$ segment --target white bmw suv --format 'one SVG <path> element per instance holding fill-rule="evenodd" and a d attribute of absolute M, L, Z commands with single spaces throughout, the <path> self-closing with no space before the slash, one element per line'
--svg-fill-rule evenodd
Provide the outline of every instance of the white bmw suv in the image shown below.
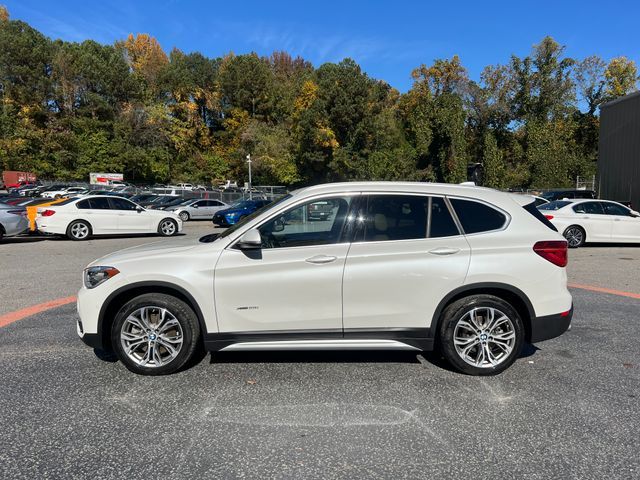
<path fill-rule="evenodd" d="M 195 241 L 162 242 L 127 249 L 92 262 L 84 271 L 84 285 L 78 296 L 78 334 L 88 346 L 114 351 L 127 368 L 136 373 L 154 375 L 171 373 L 183 367 L 200 347 L 212 351 L 286 349 L 378 349 L 439 350 L 456 369 L 467 374 L 484 375 L 499 373 L 516 361 L 524 342 L 537 342 L 560 335 L 569 328 L 573 309 L 566 276 L 567 242 L 539 212 L 530 198 L 474 187 L 435 184 L 374 182 L 318 185 L 293 192 L 218 235 L 212 234 Z M 318 202 L 330 213 L 319 219 L 308 214 Z"/>

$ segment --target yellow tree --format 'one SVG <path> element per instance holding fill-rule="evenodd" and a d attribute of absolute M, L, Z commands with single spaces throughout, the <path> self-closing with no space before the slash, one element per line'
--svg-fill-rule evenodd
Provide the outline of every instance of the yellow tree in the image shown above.
<path fill-rule="evenodd" d="M 131 67 L 133 72 L 141 76 L 153 90 L 158 86 L 158 78 L 162 70 L 168 65 L 169 61 L 167 56 L 156 39 L 148 34 L 129 34 L 126 40 L 115 43 L 117 47 L 122 48 Z"/>
<path fill-rule="evenodd" d="M 605 71 L 605 76 L 607 84 L 606 93 L 607 98 L 611 99 L 623 96 L 636 90 L 638 78 L 638 71 L 634 61 L 630 60 L 623 56 L 612 59 L 609 63 Z"/>
<path fill-rule="evenodd" d="M 9 21 L 9 13 L 7 9 L 4 5 L 0 5 L 0 22 L 5 22 Z"/>

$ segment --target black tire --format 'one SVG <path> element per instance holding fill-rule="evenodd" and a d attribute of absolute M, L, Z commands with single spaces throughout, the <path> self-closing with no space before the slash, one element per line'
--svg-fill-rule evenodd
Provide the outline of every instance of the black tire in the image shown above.
<path fill-rule="evenodd" d="M 2 225 L 0 225 L 0 242 L 2 242 L 4 235 L 4 229 Z"/>
<path fill-rule="evenodd" d="M 111 340 L 113 349 L 119 360 L 132 372 L 143 375 L 164 375 L 174 373 L 186 365 L 193 356 L 200 344 L 201 333 L 196 315 L 191 307 L 181 300 L 170 295 L 157 293 L 150 293 L 141 295 L 124 304 L 116 315 L 111 332 Z M 165 363 L 155 366 L 144 366 L 140 364 L 144 357 L 137 361 L 130 357 L 125 350 L 123 343 L 127 341 L 122 339 L 123 326 L 127 332 L 131 324 L 127 319 L 133 314 L 138 317 L 136 313 L 145 307 L 149 309 L 165 309 L 178 321 L 180 328 L 180 334 L 173 334 L 182 339 L 182 343 L 176 356 Z M 132 355 L 136 357 L 148 354 L 150 347 L 150 336 L 145 336 L 142 345 L 139 349 L 133 351 Z M 158 339 L 158 352 L 162 355 L 163 346 Z M 165 350 L 164 354 L 169 354 L 169 350 Z M 160 338 L 160 333 L 156 332 L 157 337 Z"/>
<path fill-rule="evenodd" d="M 188 212 L 184 211 L 182 212 L 180 212 L 179 216 L 183 222 L 185 222 L 190 220 L 190 216 Z"/>
<path fill-rule="evenodd" d="M 66 236 L 70 239 L 74 241 L 81 241 L 86 240 L 90 238 L 92 234 L 92 230 L 91 225 L 87 222 L 83 220 L 78 220 L 70 223 L 66 231 Z"/>
<path fill-rule="evenodd" d="M 503 371 L 513 364 L 520 354 L 524 342 L 525 334 L 523 323 L 516 309 L 510 304 L 501 298 L 491 295 L 480 294 L 467 297 L 458 300 L 446 307 L 442 314 L 439 329 L 439 343 L 441 352 L 445 358 L 456 370 L 469 375 L 479 376 L 494 375 Z M 472 310 L 478 314 L 477 319 L 484 321 L 488 317 L 486 309 L 494 309 L 494 313 L 502 313 L 508 320 L 496 323 L 497 329 L 484 331 L 481 327 L 475 334 L 463 326 L 469 320 Z M 467 343 L 463 343 L 457 347 L 462 350 L 469 347 L 474 341 L 478 346 L 470 347 L 469 354 L 463 357 L 463 353 L 459 353 L 454 342 L 454 335 L 459 335 L 468 331 Z M 509 353 L 507 347 L 500 347 L 492 335 L 513 336 L 513 340 L 499 341 L 511 346 Z M 494 364 L 485 365 L 484 361 L 487 357 L 486 351 L 490 352 L 489 357 L 495 353 L 494 359 L 498 360 Z M 483 359 L 483 365 L 469 363 L 475 355 L 477 359 Z"/>
<path fill-rule="evenodd" d="M 567 239 L 569 249 L 570 248 L 578 248 L 584 246 L 586 239 L 586 234 L 585 230 L 581 227 L 577 225 L 571 225 L 563 232 L 563 236 Z"/>
<path fill-rule="evenodd" d="M 167 237 L 175 235 L 178 233 L 178 226 L 177 222 L 173 219 L 169 218 L 165 218 L 159 222 L 158 229 L 158 233 L 159 235 Z"/>

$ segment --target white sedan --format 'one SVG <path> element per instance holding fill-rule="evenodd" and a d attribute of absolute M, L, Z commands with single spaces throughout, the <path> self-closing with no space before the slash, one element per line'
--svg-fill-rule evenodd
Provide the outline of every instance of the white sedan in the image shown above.
<path fill-rule="evenodd" d="M 640 213 L 616 202 L 601 200 L 585 199 L 571 200 L 567 199 L 554 201 L 537 207 L 568 241 L 569 247 L 576 248 L 588 243 L 605 243 L 609 242 L 632 243 L 640 243 Z"/>
<path fill-rule="evenodd" d="M 54 199 L 71 196 L 84 194 L 88 192 L 86 188 L 82 187 L 69 187 L 58 190 L 48 191 L 43 192 L 41 196 L 45 198 L 50 198 Z"/>
<path fill-rule="evenodd" d="M 162 236 L 170 236 L 175 235 L 182 230 L 182 220 L 174 213 L 157 210 L 148 210 L 124 198 L 113 196 L 93 196 L 82 198 L 71 198 L 51 206 L 39 208 L 37 213 L 36 224 L 39 232 L 64 235 L 73 240 L 85 240 L 94 235 L 157 233 Z"/>

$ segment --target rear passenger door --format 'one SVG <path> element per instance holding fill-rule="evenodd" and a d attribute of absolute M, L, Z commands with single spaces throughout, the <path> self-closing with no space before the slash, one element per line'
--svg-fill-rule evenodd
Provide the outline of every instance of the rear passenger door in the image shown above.
<path fill-rule="evenodd" d="M 470 253 L 469 245 L 458 229 L 444 197 L 412 194 L 384 194 L 372 193 L 364 196 L 356 218 L 358 226 L 346 260 L 343 284 L 343 323 L 345 335 L 379 334 L 384 337 L 427 336 L 435 308 L 445 295 L 463 284 L 469 263 Z"/>

